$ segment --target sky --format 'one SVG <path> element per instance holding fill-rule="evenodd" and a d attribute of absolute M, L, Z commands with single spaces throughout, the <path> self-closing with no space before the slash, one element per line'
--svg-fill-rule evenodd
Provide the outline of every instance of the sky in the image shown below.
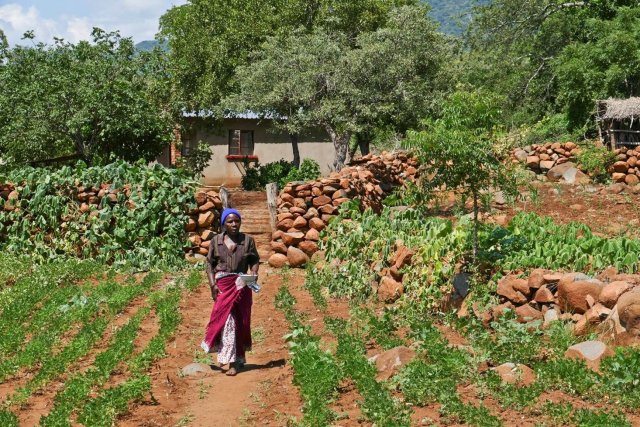
<path fill-rule="evenodd" d="M 168 9 L 175 5 L 185 4 L 187 0 L 108 0 L 104 1 L 72 0 L 0 0 L 0 27 L 6 35 L 10 44 L 26 44 L 21 38 L 25 31 L 35 30 L 36 41 L 51 42 L 54 36 L 63 38 L 67 41 L 75 43 L 81 40 L 90 40 L 90 34 L 93 27 L 99 27 L 107 31 L 119 30 L 122 36 L 132 37 L 135 42 L 153 39 L 158 30 L 159 17 Z"/>

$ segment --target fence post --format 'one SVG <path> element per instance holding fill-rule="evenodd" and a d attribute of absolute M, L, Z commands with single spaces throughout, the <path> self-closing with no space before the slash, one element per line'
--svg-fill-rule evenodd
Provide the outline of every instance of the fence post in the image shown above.
<path fill-rule="evenodd" d="M 271 228 L 272 232 L 276 230 L 277 207 L 278 187 L 277 183 L 270 183 L 266 185 L 267 201 L 267 206 L 269 211 Z"/>
<path fill-rule="evenodd" d="M 223 209 L 229 208 L 229 194 L 226 188 L 224 187 L 220 187 L 219 195 L 222 203 Z"/>

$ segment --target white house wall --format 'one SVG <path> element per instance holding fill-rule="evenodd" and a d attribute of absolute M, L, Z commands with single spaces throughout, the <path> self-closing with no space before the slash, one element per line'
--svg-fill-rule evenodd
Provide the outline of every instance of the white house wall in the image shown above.
<path fill-rule="evenodd" d="M 254 130 L 254 155 L 257 156 L 260 164 L 264 164 L 284 159 L 292 162 L 293 157 L 291 144 L 288 134 L 274 133 L 269 127 L 268 122 L 259 124 L 257 120 L 245 119 L 226 119 L 222 128 L 217 130 L 200 127 L 196 127 L 197 131 L 191 137 L 195 142 L 200 140 L 209 144 L 213 153 L 212 159 L 203 172 L 202 183 L 206 185 L 224 185 L 230 187 L 239 186 L 242 178 L 243 164 L 227 160 L 228 148 L 228 133 L 230 129 L 249 130 Z M 326 135 L 319 131 L 313 134 L 301 136 L 299 142 L 300 159 L 310 158 L 318 162 L 323 174 L 328 174 L 334 158 L 334 152 L 333 147 Z"/>

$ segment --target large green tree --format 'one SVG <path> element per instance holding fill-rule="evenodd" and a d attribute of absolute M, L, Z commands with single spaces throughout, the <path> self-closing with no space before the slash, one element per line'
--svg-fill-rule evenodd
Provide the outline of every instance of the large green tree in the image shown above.
<path fill-rule="evenodd" d="M 0 157 L 7 162 L 17 164 L 75 153 L 90 163 L 105 162 L 115 156 L 126 160 L 155 159 L 171 138 L 176 115 L 167 98 L 169 80 L 162 51 L 136 52 L 131 39 L 120 37 L 118 33 L 109 33 L 94 28 L 92 42 L 83 41 L 73 45 L 57 38 L 52 45 L 40 43 L 28 47 L 22 46 L 2 50 L 0 65 Z M 27 40 L 34 36 L 28 33 Z"/>
<path fill-rule="evenodd" d="M 293 135 L 315 127 L 322 127 L 329 135 L 336 151 L 334 166 L 338 171 L 345 165 L 350 138 L 354 133 L 385 125 L 404 129 L 417 124 L 418 120 L 430 111 L 442 85 L 440 72 L 447 48 L 443 38 L 436 30 L 435 24 L 427 15 L 428 8 L 424 6 L 406 6 L 389 10 L 385 25 L 375 31 L 360 33 L 353 41 L 343 32 L 322 28 L 309 32 L 302 31 L 285 37 L 270 37 L 256 54 L 256 59 L 250 64 L 237 68 L 238 93 L 225 99 L 225 105 L 231 109 L 252 109 L 274 119 L 277 125 Z"/>
<path fill-rule="evenodd" d="M 496 150 L 496 142 L 501 126 L 500 98 L 492 92 L 462 90 L 453 93 L 443 102 L 441 117 L 425 121 L 423 130 L 410 132 L 407 138 L 404 142 L 405 146 L 415 149 L 422 160 L 422 171 L 425 178 L 421 182 L 428 198 L 436 197 L 443 191 L 456 191 L 472 199 L 473 206 L 473 261 L 477 260 L 480 197 L 484 194 L 490 194 L 499 190 L 513 197 L 517 194 L 517 185 L 508 163 L 503 162 Z"/>
<path fill-rule="evenodd" d="M 582 126 L 588 120 L 596 98 L 611 96 L 633 96 L 638 91 L 624 82 L 637 78 L 632 63 L 638 52 L 633 47 L 637 40 L 637 0 L 599 0 L 577 1 L 551 0 L 495 0 L 476 8 L 467 37 L 469 50 L 461 66 L 461 74 L 468 83 L 493 90 L 505 95 L 507 100 L 505 111 L 511 111 L 510 118 L 516 124 L 536 121 L 549 114 L 561 113 L 567 115 L 573 127 Z M 588 74 L 606 76 L 602 82 Z M 571 73 L 577 73 L 572 82 Z"/>
<path fill-rule="evenodd" d="M 329 28 L 344 35 L 347 40 L 354 41 L 358 34 L 376 29 L 385 24 L 387 12 L 394 7 L 406 4 L 417 4 L 417 0 L 257 0 L 189 0 L 186 4 L 172 8 L 161 17 L 159 37 L 166 38 L 169 48 L 176 95 L 186 108 L 193 110 L 212 109 L 218 105 L 221 99 L 236 91 L 234 76 L 237 67 L 251 63 L 252 55 L 270 36 L 285 36 L 298 31 L 310 32 L 318 28 Z"/>

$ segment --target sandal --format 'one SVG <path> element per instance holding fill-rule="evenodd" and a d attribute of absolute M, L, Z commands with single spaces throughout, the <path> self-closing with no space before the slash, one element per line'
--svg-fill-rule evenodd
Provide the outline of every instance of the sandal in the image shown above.
<path fill-rule="evenodd" d="M 236 366 L 232 366 L 227 370 L 226 375 L 229 376 L 233 376 L 237 375 L 237 371 L 235 367 Z"/>

